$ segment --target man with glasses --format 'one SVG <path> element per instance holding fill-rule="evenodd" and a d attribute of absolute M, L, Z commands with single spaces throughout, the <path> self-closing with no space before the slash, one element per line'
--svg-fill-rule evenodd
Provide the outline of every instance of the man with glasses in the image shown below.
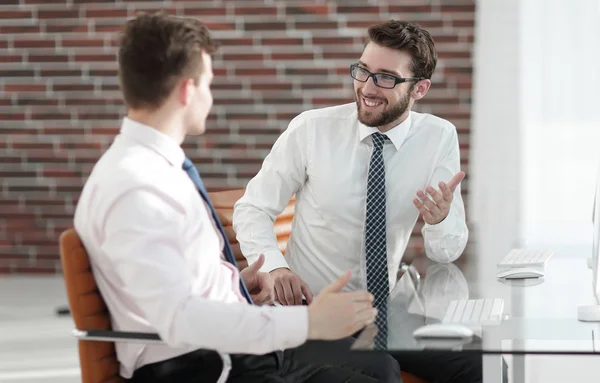
<path fill-rule="evenodd" d="M 413 104 L 425 96 L 430 87 L 437 60 L 434 42 L 427 31 L 412 23 L 391 20 L 368 29 L 369 40 L 359 60 L 350 67 L 350 74 L 354 81 L 355 103 L 307 111 L 294 118 L 287 129 L 277 140 L 259 172 L 248 184 L 244 195 L 235 205 L 233 223 L 242 251 L 251 264 L 263 253 L 266 260 L 262 269 L 274 276 L 276 300 L 286 306 L 307 303 L 345 269 L 353 269 L 353 277 L 346 288 L 352 290 L 366 289 L 374 295 L 378 325 L 386 322 L 385 303 L 396 282 L 399 267 L 413 229 L 420 213 L 425 223 L 422 231 L 427 257 L 438 262 L 452 262 L 460 256 L 466 246 L 468 235 L 460 184 L 465 175 L 460 169 L 459 147 L 456 129 L 451 122 L 429 114 L 412 111 Z M 458 382 L 481 382 L 481 357 L 437 354 L 410 353 L 397 358 L 402 369 L 431 381 Z M 296 198 L 295 216 L 285 258 L 278 248 L 273 222 L 294 194 Z"/>

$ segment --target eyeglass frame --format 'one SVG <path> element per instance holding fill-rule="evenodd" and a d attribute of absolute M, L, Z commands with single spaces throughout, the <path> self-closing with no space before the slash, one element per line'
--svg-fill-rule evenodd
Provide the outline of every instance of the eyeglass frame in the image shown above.
<path fill-rule="evenodd" d="M 396 76 L 392 74 L 386 73 L 373 73 L 363 67 L 359 63 L 355 63 L 350 66 L 350 74 L 353 79 L 360 82 L 366 83 L 370 79 L 368 78 L 373 78 L 373 83 L 377 86 L 384 89 L 393 89 L 397 84 L 406 82 L 419 81 L 426 79 L 425 77 L 416 77 L 404 78 Z M 376 76 L 378 75 L 382 75 L 394 78 L 395 82 L 392 87 L 386 87 L 379 85 Z M 358 68 L 368 73 L 368 77 L 364 80 L 360 80 L 354 77 L 352 73 L 355 68 Z"/>

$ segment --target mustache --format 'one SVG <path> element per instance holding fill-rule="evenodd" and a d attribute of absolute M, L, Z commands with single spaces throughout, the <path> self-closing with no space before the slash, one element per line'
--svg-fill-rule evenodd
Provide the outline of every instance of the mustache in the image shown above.
<path fill-rule="evenodd" d="M 384 102 L 388 101 L 384 98 L 368 96 L 365 96 L 360 90 L 357 92 L 358 96 L 363 97 L 370 100 L 375 100 Z"/>

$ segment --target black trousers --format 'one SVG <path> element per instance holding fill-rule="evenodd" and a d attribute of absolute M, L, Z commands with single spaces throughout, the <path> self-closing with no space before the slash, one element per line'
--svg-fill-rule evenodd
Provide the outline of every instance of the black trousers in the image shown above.
<path fill-rule="evenodd" d="M 350 346 L 354 341 L 353 337 L 335 341 L 309 341 L 300 347 L 266 355 L 231 355 L 232 365 L 228 381 L 232 383 L 284 382 L 296 383 L 401 383 L 400 369 L 396 360 L 387 353 L 363 352 L 350 352 Z M 220 357 L 213 351 L 200 350 L 171 360 L 144 366 L 136 371 L 130 383 L 159 383 L 216 382 L 220 374 L 222 366 Z"/>
<path fill-rule="evenodd" d="M 406 351 L 402 352 L 392 352 L 393 355 L 400 365 L 402 370 L 410 373 L 426 380 L 431 383 L 481 383 L 483 380 L 483 359 L 481 354 L 475 353 L 444 351 L 425 351 L 415 352 Z M 503 382 L 508 383 L 508 366 L 502 358 L 503 368 Z"/>

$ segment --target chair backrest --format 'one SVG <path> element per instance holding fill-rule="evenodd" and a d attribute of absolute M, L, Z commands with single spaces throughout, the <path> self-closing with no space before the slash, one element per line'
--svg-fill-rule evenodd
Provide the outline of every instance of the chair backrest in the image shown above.
<path fill-rule="evenodd" d="M 244 189 L 237 189 L 233 190 L 228 190 L 208 193 L 211 199 L 226 233 L 229 242 L 231 246 L 240 270 L 244 269 L 248 264 L 240 249 L 240 246 L 236 238 L 236 234 L 233 229 L 232 224 L 233 210 L 234 204 L 244 195 Z M 293 196 L 284 210 L 276 219 L 274 225 L 275 232 L 277 236 L 279 248 L 284 254 L 286 246 L 291 233 L 292 221 L 294 216 L 295 200 Z"/>
<path fill-rule="evenodd" d="M 59 239 L 61 260 L 68 299 L 71 312 L 76 328 L 83 331 L 92 329 L 99 330 L 111 330 L 110 314 L 98 289 L 90 264 L 88 254 L 75 229 L 71 228 L 63 232 Z M 82 379 L 82 383 L 121 383 L 125 381 L 119 374 L 120 365 L 116 357 L 115 344 L 111 342 L 78 340 L 78 348 Z"/>

